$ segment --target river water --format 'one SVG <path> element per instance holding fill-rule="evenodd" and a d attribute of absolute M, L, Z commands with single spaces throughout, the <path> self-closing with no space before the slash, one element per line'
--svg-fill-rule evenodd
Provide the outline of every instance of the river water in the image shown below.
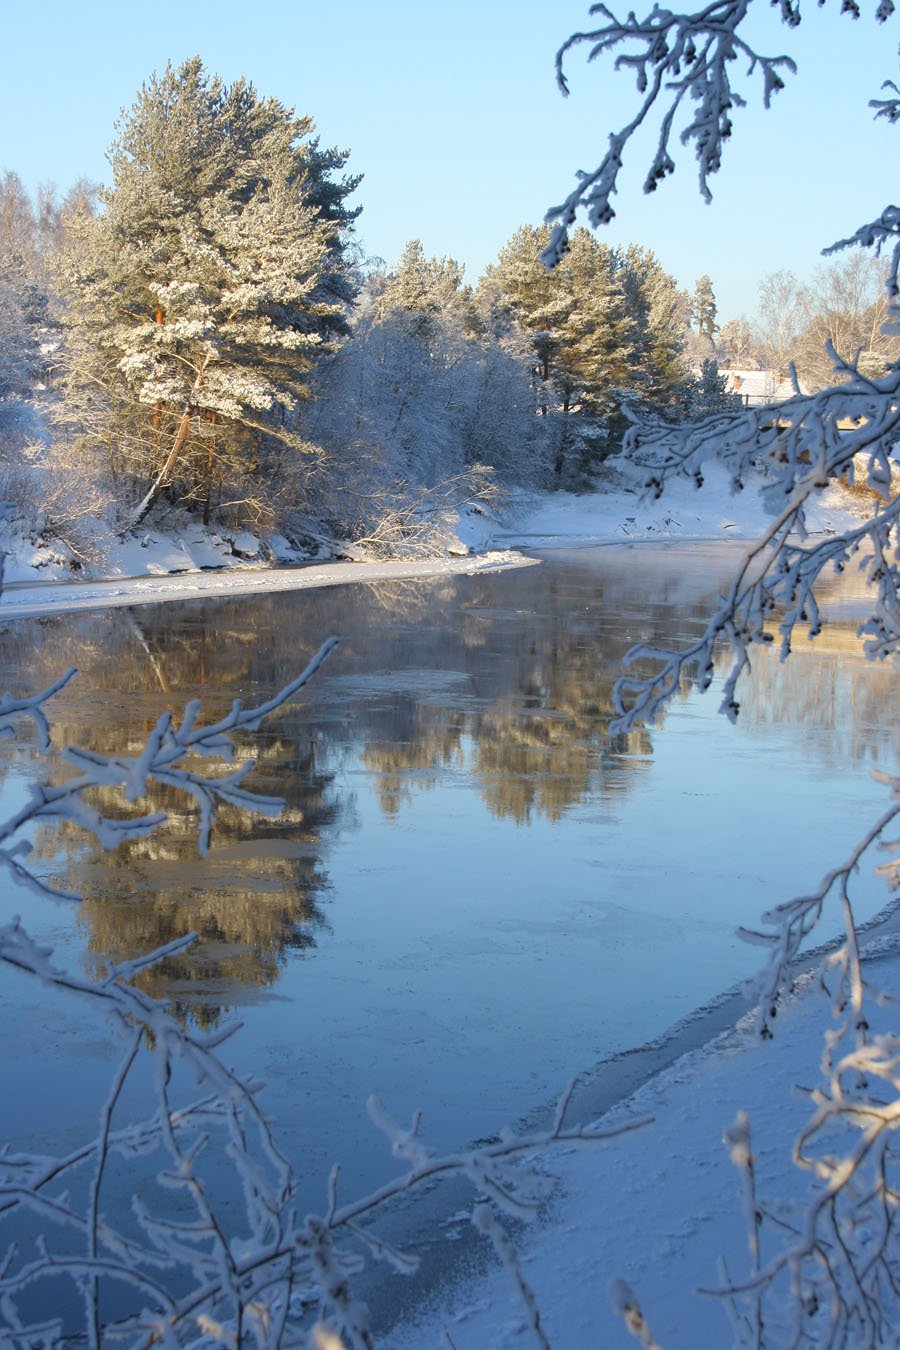
<path fill-rule="evenodd" d="M 8 888 L 1 903 L 72 967 L 93 973 L 194 929 L 201 939 L 188 955 L 163 963 L 144 977 L 147 989 L 170 998 L 186 1021 L 212 1028 L 237 1015 L 245 1024 L 225 1058 L 267 1080 L 265 1100 L 310 1203 L 321 1204 L 329 1166 L 341 1161 L 347 1197 L 393 1174 L 395 1166 L 364 1112 L 371 1091 L 401 1121 L 424 1109 L 423 1134 L 441 1150 L 489 1134 L 550 1100 L 570 1076 L 653 1039 L 756 970 L 761 954 L 734 934 L 772 904 L 806 890 L 847 853 L 884 801 L 870 769 L 896 771 L 900 716 L 893 671 L 867 664 L 858 653 L 852 609 L 784 665 L 762 651 L 746 684 L 737 727 L 718 715 L 716 690 L 701 697 L 688 686 L 657 726 L 610 739 L 611 691 L 625 651 L 640 639 L 680 645 L 697 635 L 738 554 L 729 546 L 655 546 L 548 552 L 538 565 L 508 572 L 136 608 L 13 622 L 0 633 L 0 687 L 35 689 L 76 664 L 81 676 L 53 702 L 54 743 L 133 752 L 161 713 L 199 694 L 213 719 L 238 695 L 248 704 L 269 697 L 334 632 L 342 643 L 299 702 L 281 711 L 238 751 L 259 756 L 248 786 L 287 799 L 277 822 L 223 810 L 209 858 L 197 854 L 193 813 L 176 795 L 158 794 L 171 819 L 164 833 L 105 855 L 71 827 L 35 835 L 40 874 L 84 896 L 80 903 L 46 901 Z M 7 975 L 0 992 L 7 1034 L 0 1049 L 5 1137 L 78 1142 L 115 1061 L 101 1026 Z M 28 735 L 4 749 L 3 806 L 11 807 L 42 768 Z M 872 916 L 889 898 L 877 881 L 860 878 L 861 918 Z"/>

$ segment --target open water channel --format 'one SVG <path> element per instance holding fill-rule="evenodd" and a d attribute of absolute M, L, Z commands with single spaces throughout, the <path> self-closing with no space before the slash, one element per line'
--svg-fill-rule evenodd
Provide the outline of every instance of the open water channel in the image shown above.
<path fill-rule="evenodd" d="M 162 712 L 200 694 L 212 720 L 236 697 L 259 702 L 289 680 L 331 633 L 343 639 L 313 684 L 242 746 L 259 757 L 248 786 L 287 799 L 277 822 L 222 811 L 209 858 L 197 855 L 193 814 L 177 796 L 159 794 L 171 820 L 163 833 L 106 855 L 71 827 L 35 836 L 40 871 L 85 898 L 61 904 L 6 889 L 1 918 L 20 910 L 32 934 L 56 947 L 57 961 L 93 974 L 195 928 L 201 937 L 190 953 L 157 966 L 143 981 L 196 1025 L 214 1027 L 238 1014 L 245 1025 L 224 1056 L 267 1081 L 265 1100 L 311 1205 L 321 1208 L 329 1166 L 340 1160 L 346 1199 L 392 1175 L 396 1166 L 363 1108 L 372 1091 L 400 1121 L 424 1109 L 423 1135 L 441 1150 L 490 1134 L 551 1100 L 570 1076 L 654 1039 L 755 971 L 762 955 L 734 934 L 771 904 L 806 890 L 849 850 L 885 800 L 870 769 L 897 770 L 900 725 L 895 673 L 860 657 L 850 610 L 785 665 L 761 651 L 745 684 L 738 726 L 717 715 L 718 697 L 686 688 L 658 726 L 610 739 L 611 693 L 625 651 L 640 638 L 681 645 L 699 633 L 737 555 L 730 546 L 651 546 L 548 552 L 538 565 L 501 573 L 160 605 L 13 622 L 0 633 L 0 687 L 33 691 L 75 664 L 81 676 L 53 702 L 54 742 L 133 751 Z M 102 1027 L 11 974 L 0 989 L 3 1138 L 55 1145 L 89 1135 L 115 1060 Z M 15 803 L 42 767 L 27 736 L 3 749 L 3 806 Z M 881 883 L 860 878 L 865 919 L 889 900 Z"/>

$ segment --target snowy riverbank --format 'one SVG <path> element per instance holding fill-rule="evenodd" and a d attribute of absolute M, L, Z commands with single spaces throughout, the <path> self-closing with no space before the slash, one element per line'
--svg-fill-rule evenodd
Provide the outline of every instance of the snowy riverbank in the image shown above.
<path fill-rule="evenodd" d="M 759 1197 L 780 1204 L 782 1217 L 798 1215 L 809 1176 L 791 1164 L 792 1143 L 813 1112 L 810 1096 L 824 1048 L 823 1035 L 833 1023 L 829 1004 L 814 981 L 808 981 L 780 1011 L 775 1040 L 762 1042 L 754 1032 L 752 1014 L 699 1049 L 688 1052 L 602 1118 L 604 1127 L 652 1116 L 653 1125 L 597 1148 L 559 1150 L 540 1165 L 559 1185 L 548 1219 L 521 1233 L 518 1248 L 524 1276 L 534 1291 L 549 1344 L 571 1350 L 624 1350 L 637 1344 L 613 1309 L 607 1290 L 613 1279 L 624 1279 L 636 1294 L 656 1341 L 665 1350 L 690 1350 L 736 1345 L 725 1300 L 700 1293 L 722 1286 L 722 1261 L 735 1282 L 749 1277 L 751 1265 L 742 1200 L 742 1179 L 722 1138 L 741 1110 L 749 1116 Z M 439 1345 L 445 1329 L 455 1350 L 524 1350 L 534 1344 L 506 1271 L 499 1270 L 450 1290 L 433 1308 L 390 1336 L 391 1350 L 418 1350 Z M 875 984 L 900 997 L 900 936 L 895 932 L 870 944 L 866 973 Z M 766 1346 L 791 1344 L 789 1325 L 768 1323 Z M 773 1252 L 772 1228 L 763 1226 L 763 1260 Z M 880 1029 L 889 1029 L 893 1015 L 887 1011 Z"/>
<path fill-rule="evenodd" d="M 0 619 L 82 609 L 302 589 L 354 582 L 470 573 L 524 564 L 512 549 L 601 544 L 756 538 L 765 527 L 766 515 L 752 490 L 732 496 L 725 472 L 713 465 L 701 490 L 689 482 L 672 482 L 661 500 L 644 499 L 613 476 L 604 490 L 582 495 L 559 493 L 513 501 L 501 515 L 491 518 L 479 509 L 460 513 L 455 538 L 443 556 L 385 562 L 319 561 L 302 555 L 280 535 L 264 541 L 246 531 L 207 530 L 193 521 L 169 530 L 147 529 L 126 540 L 99 537 L 91 561 L 72 572 L 73 559 L 63 546 L 27 538 L 1 526 L 0 549 L 6 557 Z M 852 516 L 852 500 L 836 489 L 822 496 L 808 525 L 813 532 L 837 529 Z"/>

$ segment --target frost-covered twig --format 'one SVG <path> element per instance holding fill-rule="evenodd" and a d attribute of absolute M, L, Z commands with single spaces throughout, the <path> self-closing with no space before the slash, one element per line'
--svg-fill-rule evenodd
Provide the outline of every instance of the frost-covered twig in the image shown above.
<path fill-rule="evenodd" d="M 894 1144 L 900 1120 L 900 1035 L 870 1031 L 877 994 L 864 981 L 850 886 L 855 869 L 877 842 L 891 851 L 880 870 L 894 888 L 900 878 L 900 841 L 883 838 L 900 811 L 900 779 L 883 776 L 895 799 L 841 866 L 830 871 L 817 891 L 767 911 L 764 931 L 744 930 L 744 936 L 770 947 L 769 961 L 758 982 L 760 1031 L 769 1035 L 778 1000 L 793 978 L 793 962 L 822 915 L 825 899 L 836 892 L 843 910 L 844 939 L 826 960 L 821 977 L 835 1019 L 826 1032 L 820 1085 L 813 1094 L 813 1115 L 797 1141 L 793 1160 L 810 1175 L 810 1189 L 797 1207 L 781 1196 L 766 1210 L 759 1199 L 746 1117 L 733 1126 L 726 1139 L 743 1174 L 752 1269 L 745 1281 L 725 1277 L 718 1293 L 730 1300 L 739 1344 L 846 1347 L 895 1345 L 900 1312 L 900 1157 Z M 723 462 L 737 491 L 756 478 L 773 521 L 743 559 L 701 637 L 681 652 L 644 644 L 631 650 L 625 662 L 646 661 L 652 669 L 617 682 L 615 731 L 656 715 L 691 673 L 703 690 L 711 684 L 716 644 L 728 642 L 733 657 L 721 708 L 733 720 L 738 712 L 737 685 L 755 643 L 772 643 L 778 631 L 785 660 L 799 623 L 815 638 L 822 626 L 816 589 L 826 570 L 857 561 L 869 587 L 869 616 L 859 630 L 868 657 L 896 659 L 900 650 L 900 502 L 893 481 L 900 440 L 900 363 L 886 364 L 876 379 L 827 344 L 835 385 L 811 396 L 803 393 L 793 371 L 794 397 L 776 406 L 726 415 L 680 429 L 644 419 L 629 430 L 622 448 L 658 496 L 670 476 L 687 476 L 700 485 L 706 460 Z M 732 62 L 740 57 L 761 74 L 766 105 L 794 64 L 787 58 L 762 58 L 739 36 L 751 0 L 723 0 L 693 13 L 672 13 L 655 4 L 647 17 L 619 20 L 602 2 L 591 9 L 605 21 L 596 31 L 573 35 L 558 54 L 558 76 L 565 90 L 562 62 L 574 47 L 588 41 L 591 59 L 617 49 L 616 67 L 635 73 L 639 102 L 632 118 L 610 136 L 605 158 L 547 218 L 558 222 L 543 258 L 549 267 L 559 262 L 578 209 L 585 205 L 592 225 L 608 222 L 626 146 L 652 112 L 657 118 L 658 142 L 643 188 L 649 192 L 675 168 L 669 147 L 680 110 L 689 108 L 681 141 L 694 143 L 704 198 L 732 129 L 731 110 L 744 102 L 731 83 Z M 851 487 L 861 459 L 871 508 L 858 525 L 813 542 L 807 537 L 806 509 L 815 495 L 841 479 Z M 900 212 L 891 205 L 879 216 L 825 252 L 856 246 L 889 251 L 886 334 L 900 332 Z M 651 1337 L 636 1297 L 620 1281 L 613 1300 L 638 1335 Z M 900 121 L 896 84 L 889 83 L 890 95 L 871 104 L 888 122 Z M 791 28 L 801 21 L 798 0 L 780 0 L 781 18 Z M 893 0 L 878 0 L 875 17 L 884 22 L 894 10 Z M 762 1242 L 760 1214 L 771 1215 L 774 1236 Z M 846 0 L 843 10 L 858 17 L 857 0 Z"/>
<path fill-rule="evenodd" d="M 871 583 L 870 616 L 861 629 L 868 655 L 881 658 L 894 654 L 900 645 L 900 570 L 897 553 L 897 522 L 900 515 L 900 496 L 891 495 L 891 450 L 900 437 L 900 370 L 894 369 L 879 380 L 868 380 L 850 367 L 850 381 L 812 396 L 798 395 L 775 409 L 753 409 L 678 429 L 660 423 L 631 427 L 623 450 L 645 475 L 648 490 L 659 493 L 670 475 L 690 476 L 700 485 L 706 460 L 717 457 L 731 473 L 735 490 L 742 490 L 748 476 L 761 477 L 763 501 L 775 512 L 771 524 L 745 556 L 700 639 L 677 653 L 643 643 L 626 654 L 626 665 L 645 658 L 657 666 L 650 676 L 620 678 L 613 693 L 618 716 L 612 730 L 627 730 L 638 721 L 652 717 L 681 685 L 683 672 L 694 672 L 701 690 L 712 682 L 714 650 L 723 638 L 729 643 L 735 658 L 724 688 L 722 710 L 733 720 L 738 713 L 737 682 L 749 663 L 752 644 L 774 642 L 773 626 L 781 637 L 781 657 L 788 655 L 797 624 L 808 624 L 808 635 L 815 638 L 821 626 L 815 588 L 829 568 L 841 573 L 854 558 Z M 857 526 L 810 542 L 806 534 L 806 509 L 812 497 L 838 478 L 853 484 L 856 456 L 865 456 L 866 483 L 872 494 L 872 513 Z"/>
<path fill-rule="evenodd" d="M 85 794 L 94 787 L 120 788 L 129 804 L 146 795 L 151 780 L 188 793 L 199 807 L 198 833 L 200 851 L 207 853 L 216 805 L 223 802 L 273 817 L 284 807 L 281 799 L 254 794 L 240 785 L 254 765 L 250 760 L 231 773 L 210 778 L 183 766 L 189 755 L 210 756 L 229 762 L 235 753 L 232 732 L 257 729 L 262 720 L 290 701 L 310 680 L 338 641 L 328 638 L 300 675 L 277 694 L 254 708 L 246 708 L 236 699 L 229 713 L 211 725 L 199 726 L 200 700 L 188 702 L 179 727 L 170 711 L 160 716 L 141 754 L 134 759 L 71 747 L 62 750 L 62 758 L 82 772 L 58 787 L 34 786 L 31 798 L 20 810 L 0 824 L 0 861 L 17 880 L 44 894 L 63 895 L 38 878 L 22 861 L 31 847 L 21 836 L 26 826 L 38 821 L 70 820 L 92 833 L 105 848 L 114 848 L 124 840 L 151 834 L 167 819 L 163 812 L 125 818 L 104 816 L 85 801 Z M 28 716 L 36 723 L 45 752 L 49 747 L 49 729 L 43 706 L 76 674 L 73 670 L 32 698 L 14 700 L 7 695 L 0 702 L 0 735 L 11 734 L 14 718 Z"/>
<path fill-rule="evenodd" d="M 797 67 L 790 55 L 767 56 L 756 50 L 742 35 L 753 0 L 717 0 L 693 12 L 672 12 L 657 3 L 641 18 L 632 10 L 623 21 L 604 3 L 594 3 L 589 12 L 602 18 L 600 27 L 570 35 L 556 55 L 557 82 L 564 95 L 570 91 L 564 66 L 571 51 L 588 44 L 588 62 L 616 52 L 613 69 L 633 75 L 638 98 L 632 115 L 619 129 L 608 134 L 608 149 L 596 170 L 577 172 L 578 183 L 563 202 L 547 211 L 546 220 L 555 223 L 550 242 L 542 257 L 548 267 L 557 266 L 566 251 L 569 231 L 583 206 L 593 229 L 614 219 L 612 202 L 628 146 L 643 124 L 657 118 L 656 147 L 644 177 L 643 192 L 650 193 L 676 169 L 672 148 L 674 136 L 684 146 L 692 145 L 698 166 L 700 195 L 708 202 L 713 199 L 708 180 L 720 168 L 725 148 L 732 135 L 734 112 L 748 102 L 734 84 L 735 63 L 739 62 L 747 78 L 759 75 L 763 106 L 769 109 L 773 95 L 785 87 L 785 76 L 796 74 Z M 786 27 L 795 28 L 801 20 L 799 0 L 776 0 Z M 896 122 L 900 101 L 896 97 L 870 101 L 880 115 Z M 894 10 L 893 0 L 879 0 L 875 18 L 884 22 Z M 842 9 L 858 17 L 857 0 L 846 0 Z"/>
<path fill-rule="evenodd" d="M 268 1285 L 283 1233 L 283 1215 L 290 1193 L 290 1170 L 257 1103 L 255 1086 L 230 1072 L 215 1053 L 226 1032 L 210 1039 L 190 1033 L 159 1003 L 124 981 L 137 967 L 184 949 L 194 937 L 189 935 L 124 969 L 115 968 L 97 985 L 59 969 L 16 921 L 0 931 L 0 959 L 49 985 L 79 997 L 106 1015 L 127 1043 L 123 1059 L 101 1111 L 100 1131 L 93 1142 L 57 1159 L 6 1150 L 0 1155 L 0 1219 L 20 1237 L 19 1249 L 11 1248 L 0 1281 L 0 1292 L 8 1308 L 15 1310 L 20 1293 L 68 1277 L 83 1294 L 89 1343 L 106 1344 L 114 1329 L 100 1320 L 110 1288 L 135 1290 L 141 1311 L 127 1317 L 121 1327 L 137 1335 L 132 1344 L 148 1343 L 162 1326 L 179 1327 L 197 1296 L 176 1294 L 185 1270 L 191 1270 L 205 1293 L 203 1310 L 239 1318 L 257 1298 L 262 1279 Z M 229 1241 L 216 1219 L 194 1167 L 210 1128 L 224 1131 L 227 1151 L 243 1194 L 243 1212 L 248 1231 L 241 1241 L 258 1255 L 251 1279 L 240 1279 Z M 158 1153 L 170 1159 L 157 1178 L 167 1192 L 175 1191 L 190 1201 L 193 1218 L 177 1203 L 172 1217 L 140 1198 L 132 1206 L 137 1234 L 128 1232 L 121 1217 L 108 1213 L 126 1176 Z M 141 1058 L 141 1044 L 153 1046 L 159 1107 L 148 1119 L 112 1128 L 126 1082 Z M 170 1101 L 174 1085 L 183 1093 L 185 1074 L 205 1091 L 203 1100 L 181 1107 Z M 29 1211 L 46 1226 L 32 1253 L 24 1241 L 23 1218 Z"/>
<path fill-rule="evenodd" d="M 149 954 L 115 966 L 96 984 L 54 966 L 50 949 L 40 948 L 17 920 L 0 930 L 0 962 L 88 1005 L 106 1018 L 125 1049 L 100 1112 L 97 1137 L 59 1157 L 0 1150 L 0 1223 L 13 1238 L 0 1265 L 0 1303 L 11 1346 L 31 1349 L 83 1330 L 92 1348 L 123 1340 L 135 1347 L 187 1344 L 202 1336 L 230 1347 L 307 1345 L 307 1325 L 293 1310 L 293 1294 L 319 1288 L 317 1343 L 372 1350 L 367 1308 L 354 1290 L 364 1261 L 349 1242 L 403 1274 L 413 1272 L 418 1262 L 372 1232 L 367 1221 L 387 1201 L 442 1176 L 465 1176 L 487 1203 L 477 1206 L 474 1219 L 502 1251 L 540 1345 L 545 1346 L 538 1312 L 510 1244 L 489 1206 L 521 1219 L 535 1214 L 548 1184 L 521 1161 L 555 1144 L 597 1146 L 647 1122 L 610 1128 L 563 1124 L 575 1083 L 566 1087 L 549 1130 L 520 1136 L 506 1130 L 496 1142 L 441 1157 L 419 1139 L 419 1117 L 405 1130 L 373 1099 L 369 1112 L 409 1170 L 369 1195 L 339 1206 L 336 1167 L 329 1182 L 327 1213 L 297 1218 L 294 1175 L 258 1102 L 259 1085 L 236 1075 L 218 1055 L 235 1026 L 208 1036 L 190 1032 L 160 1003 L 130 983 L 141 970 L 188 947 L 196 935 L 188 934 Z M 209 727 L 198 726 L 199 704 L 189 704 L 178 727 L 169 714 L 160 720 L 137 759 L 67 751 L 85 772 L 59 789 L 47 789 L 0 830 L 14 859 L 16 832 L 31 821 L 52 816 L 86 823 L 104 843 L 115 837 L 115 825 L 86 810 L 80 796 L 90 786 L 121 786 L 128 801 L 141 794 L 150 777 L 202 795 L 207 836 L 218 799 L 258 802 L 223 779 L 204 779 L 179 767 L 189 751 L 229 756 L 233 730 L 255 726 L 302 688 L 334 644 L 328 641 L 302 674 L 273 698 L 249 710 L 236 701 L 228 715 Z M 30 1318 L 32 1293 L 59 1288 L 68 1281 L 83 1303 L 83 1326 L 71 1325 L 70 1313 L 49 1322 Z M 36 721 L 44 745 L 50 742 L 43 706 L 69 676 L 36 697 L 0 704 L 7 725 L 26 715 Z M 145 1119 L 124 1119 L 135 1075 L 150 1070 L 155 1107 Z M 125 822 L 125 829 L 156 830 L 165 818 L 160 815 Z M 135 1190 L 128 1216 L 120 1195 Z"/>
<path fill-rule="evenodd" d="M 839 1013 L 849 1006 L 858 1022 L 861 1018 L 862 983 L 856 927 L 849 889 L 851 879 L 863 858 L 900 814 L 900 779 L 877 773 L 876 777 L 891 787 L 894 802 L 863 836 L 844 863 L 828 872 L 817 891 L 779 904 L 762 915 L 762 923 L 768 925 L 768 931 L 742 927 L 737 931 L 747 942 L 770 947 L 767 965 L 747 989 L 758 1003 L 758 1030 L 765 1039 L 771 1035 L 771 1018 L 777 1014 L 777 1003 L 793 980 L 793 964 L 803 944 L 819 923 L 827 897 L 834 892 L 840 897 L 845 928 L 844 942 L 829 963 L 839 971 L 834 990 L 834 1005 Z M 895 876 L 900 863 L 896 841 L 892 846 L 896 853 L 891 861 L 880 865 L 881 874 Z"/>
<path fill-rule="evenodd" d="M 298 1221 L 294 1206 L 294 1177 L 257 1102 L 257 1087 L 226 1068 L 216 1051 L 229 1032 L 210 1037 L 189 1033 L 160 1003 L 123 981 L 137 963 L 115 969 L 97 986 L 56 968 L 17 922 L 0 931 L 0 960 L 93 1004 L 110 1017 L 126 1041 L 125 1054 L 102 1109 L 98 1138 L 60 1159 L 9 1151 L 0 1154 L 0 1220 L 15 1231 L 26 1211 L 38 1218 L 46 1233 L 33 1250 L 10 1248 L 0 1279 L 0 1297 L 21 1325 L 23 1345 L 35 1329 L 19 1314 L 19 1295 L 48 1281 L 69 1279 L 82 1291 L 89 1342 L 99 1346 L 120 1335 L 139 1347 L 161 1340 L 180 1346 L 201 1326 L 212 1339 L 242 1345 L 245 1325 L 264 1346 L 303 1344 L 305 1333 L 289 1314 L 292 1293 L 318 1286 L 320 1324 L 354 1350 L 371 1350 L 367 1309 L 353 1289 L 363 1264 L 358 1253 L 337 1245 L 342 1238 L 357 1240 L 370 1255 L 409 1275 L 418 1263 L 359 1224 L 387 1201 L 441 1176 L 468 1176 L 476 1190 L 519 1219 L 534 1215 L 547 1181 L 513 1162 L 558 1144 L 588 1146 L 611 1141 L 649 1121 L 609 1128 L 562 1125 L 568 1089 L 550 1130 L 520 1136 L 506 1131 L 497 1142 L 442 1157 L 417 1140 L 418 1122 L 402 1130 L 376 1102 L 369 1105 L 374 1120 L 392 1139 L 395 1153 L 410 1162 L 409 1171 L 367 1196 L 338 1207 L 336 1170 L 331 1176 L 327 1214 Z M 148 1119 L 113 1128 L 125 1086 L 147 1046 L 152 1046 L 157 1109 Z M 128 1232 L 114 1199 L 124 1169 L 131 1176 L 157 1155 L 168 1162 L 151 1166 L 162 1189 L 156 1203 L 137 1197 L 131 1206 L 136 1233 Z M 100 1313 L 111 1287 L 135 1291 L 135 1309 L 105 1324 Z M 495 1218 L 488 1221 L 482 1204 L 472 1219 L 503 1247 L 505 1262 L 517 1264 Z M 184 1071 L 206 1093 L 200 1101 L 179 1107 L 172 1094 L 184 1095 Z M 216 1170 L 224 1157 L 232 1176 L 225 1194 L 214 1195 Z M 517 1280 L 532 1326 L 539 1326 L 539 1315 L 524 1281 Z M 189 944 L 189 936 L 141 960 L 143 966 Z M 240 1231 L 235 1231 L 233 1187 L 241 1190 Z M 165 1200 L 173 1190 L 178 1198 L 173 1208 Z"/>
<path fill-rule="evenodd" d="M 631 1287 L 622 1278 L 615 1278 L 610 1283 L 608 1291 L 614 1311 L 622 1317 L 629 1332 L 639 1339 L 645 1350 L 661 1350 L 646 1320 L 638 1299 Z"/>
<path fill-rule="evenodd" d="M 852 879 L 866 855 L 876 846 L 890 851 L 890 860 L 879 868 L 894 887 L 900 867 L 900 841 L 883 837 L 900 812 L 900 780 L 881 773 L 876 776 L 890 788 L 893 802 L 840 866 L 829 872 L 817 892 L 777 906 L 764 916 L 769 932 L 740 930 L 745 938 L 771 946 L 770 960 L 754 991 L 759 997 L 758 1028 L 770 1038 L 779 1000 L 792 981 L 794 959 L 820 918 L 826 898 L 834 891 L 840 898 L 845 930 L 843 941 L 825 957 L 819 983 L 829 999 L 832 1019 L 825 1032 L 820 1081 L 811 1096 L 813 1112 L 795 1142 L 792 1161 L 809 1176 L 801 1201 L 758 1197 L 748 1121 L 743 1115 L 725 1136 L 733 1159 L 744 1175 L 745 1211 L 752 1266 L 746 1279 L 735 1279 L 723 1267 L 720 1288 L 704 1291 L 726 1297 L 736 1312 L 738 1344 L 759 1347 L 774 1344 L 766 1328 L 780 1327 L 786 1285 L 791 1338 L 777 1344 L 847 1347 L 893 1345 L 900 1308 L 900 1149 L 900 1035 L 893 1031 L 872 1031 L 883 996 L 864 977 L 851 891 Z M 764 1255 L 761 1224 L 768 1234 Z"/>
<path fill-rule="evenodd" d="M 496 1252 L 510 1276 L 526 1313 L 528 1327 L 539 1350 L 552 1350 L 542 1326 L 539 1309 L 533 1292 L 523 1275 L 517 1253 L 508 1235 L 498 1221 L 489 1204 L 477 1205 L 472 1214 L 472 1221 L 477 1230 L 490 1238 Z"/>
<path fill-rule="evenodd" d="M 615 213 L 611 205 L 628 142 L 652 113 L 660 113 L 656 148 L 644 179 L 644 192 L 653 192 L 661 181 L 676 170 L 670 148 L 678 114 L 684 112 L 686 124 L 678 136 L 682 145 L 693 143 L 698 164 L 701 195 L 710 201 L 709 177 L 720 167 L 724 145 L 731 135 L 733 109 L 745 106 L 745 100 L 733 85 L 731 70 L 734 61 L 745 61 L 748 74 L 760 73 L 764 106 L 768 107 L 773 95 L 784 87 L 784 74 L 797 71 L 790 56 L 765 56 L 751 48 L 738 31 L 746 18 L 751 0 L 718 0 L 693 13 L 673 13 L 657 5 L 642 19 L 630 12 L 625 20 L 620 20 L 605 4 L 594 4 L 590 11 L 606 21 L 593 31 L 573 33 L 557 54 L 557 79 L 562 92 L 569 93 L 564 63 L 571 50 L 587 42 L 589 61 L 620 48 L 613 67 L 633 74 L 639 99 L 635 114 L 616 132 L 609 134 L 609 148 L 596 171 L 578 173 L 578 185 L 561 204 L 547 212 L 547 221 L 558 221 L 543 259 L 550 267 L 558 263 L 565 252 L 569 228 L 574 224 L 578 208 L 585 206 L 592 227 L 611 221 Z M 799 22 L 799 9 L 793 0 L 781 0 L 782 17 L 791 27 Z"/>

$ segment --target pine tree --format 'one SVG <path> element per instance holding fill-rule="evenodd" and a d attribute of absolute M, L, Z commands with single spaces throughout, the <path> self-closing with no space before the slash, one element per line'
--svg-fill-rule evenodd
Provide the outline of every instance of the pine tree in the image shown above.
<path fill-rule="evenodd" d="M 717 328 L 716 319 L 717 309 L 711 278 L 705 274 L 696 283 L 692 304 L 694 319 L 699 335 L 706 338 L 710 344 L 714 345 Z"/>
<path fill-rule="evenodd" d="M 228 88 L 195 58 L 150 80 L 120 124 L 109 155 L 114 177 L 100 217 L 82 220 L 69 256 L 70 396 L 79 399 L 85 442 L 104 445 L 112 467 L 145 491 L 128 524 L 138 524 L 165 487 L 209 510 L 213 487 L 236 473 L 264 475 L 273 443 L 299 453 L 308 448 L 292 427 L 292 413 L 308 392 L 304 377 L 316 356 L 345 326 L 345 302 L 350 293 L 343 241 L 352 216 L 343 202 L 358 180 L 330 178 L 345 156 L 319 150 L 311 121 L 258 94 L 242 79 Z"/>
<path fill-rule="evenodd" d="M 633 380 L 644 402 L 655 412 L 671 417 L 680 406 L 690 371 L 686 355 L 687 341 L 687 324 L 682 297 L 674 277 L 666 273 L 652 251 L 635 245 L 628 245 L 622 257 L 623 279 L 627 311 L 632 324 L 631 340 L 634 350 Z"/>
<path fill-rule="evenodd" d="M 422 331 L 427 331 L 427 316 L 458 316 L 468 324 L 472 319 L 472 292 L 470 286 L 464 284 L 464 266 L 451 257 L 426 258 L 421 241 L 416 237 L 407 243 L 395 269 L 383 278 L 377 302 L 377 311 L 380 318 L 396 309 L 423 316 Z"/>
<path fill-rule="evenodd" d="M 556 409 L 564 418 L 556 464 L 557 475 L 561 475 L 570 449 L 580 439 L 588 459 L 597 451 L 604 454 L 611 448 L 618 427 L 619 391 L 630 384 L 634 354 L 618 256 L 583 228 L 573 232 L 566 255 L 552 273 L 547 272 L 539 256 L 551 238 L 549 228 L 525 226 L 515 234 L 485 277 L 485 286 L 495 288 L 505 304 L 531 336 L 535 354 L 535 374 L 544 389 L 543 410 Z"/>

